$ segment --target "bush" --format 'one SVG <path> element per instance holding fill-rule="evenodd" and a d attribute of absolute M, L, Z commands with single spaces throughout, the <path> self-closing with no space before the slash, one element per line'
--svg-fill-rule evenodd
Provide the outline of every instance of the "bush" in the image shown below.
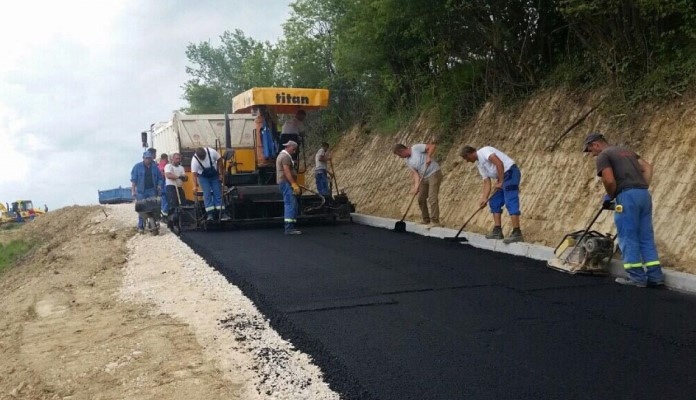
<path fill-rule="evenodd" d="M 30 248 L 29 244 L 22 240 L 14 240 L 9 243 L 4 245 L 0 242 L 0 273 L 6 268 L 12 265 L 15 261 L 28 252 Z"/>

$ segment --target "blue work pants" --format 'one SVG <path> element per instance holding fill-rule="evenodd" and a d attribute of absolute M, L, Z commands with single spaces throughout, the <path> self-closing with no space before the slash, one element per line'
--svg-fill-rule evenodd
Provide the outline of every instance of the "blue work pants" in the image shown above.
<path fill-rule="evenodd" d="M 520 215 L 519 187 L 521 180 L 521 173 L 519 169 L 515 164 L 505 172 L 502 189 L 494 193 L 489 202 L 491 212 L 495 214 L 501 214 L 503 205 L 505 206 L 510 216 L 511 215 Z"/>
<path fill-rule="evenodd" d="M 286 232 L 295 229 L 298 205 L 297 200 L 294 193 L 291 185 L 287 182 L 281 182 L 279 185 L 283 198 L 284 204 L 284 226 Z"/>
<path fill-rule="evenodd" d="M 169 209 L 168 205 L 168 201 L 167 196 L 165 191 L 161 197 L 161 211 L 162 215 L 166 217 L 168 214 L 168 209 Z"/>
<path fill-rule="evenodd" d="M 203 193 L 204 204 L 207 215 L 214 215 L 214 211 L 222 209 L 222 200 L 221 185 L 218 177 L 205 177 L 198 175 L 198 181 Z"/>
<path fill-rule="evenodd" d="M 331 196 L 331 191 L 327 171 L 323 169 L 315 170 L 315 179 L 318 192 L 323 196 Z"/>
<path fill-rule="evenodd" d="M 617 206 L 621 205 L 622 210 L 615 212 L 614 217 L 617 228 L 617 237 L 622 254 L 624 267 L 631 280 L 641 283 L 658 283 L 664 280 L 655 244 L 652 220 L 652 201 L 648 189 L 626 189 L 617 195 L 616 202 Z"/>

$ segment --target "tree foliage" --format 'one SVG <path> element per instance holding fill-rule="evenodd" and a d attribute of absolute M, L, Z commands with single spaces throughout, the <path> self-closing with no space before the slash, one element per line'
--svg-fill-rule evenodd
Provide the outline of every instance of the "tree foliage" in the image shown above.
<path fill-rule="evenodd" d="M 190 106 L 187 111 L 191 113 L 222 113 L 230 111 L 232 97 L 253 86 L 283 86 L 287 80 L 281 67 L 281 54 L 279 48 L 267 42 L 260 42 L 248 37 L 240 30 L 224 32 L 220 38 L 221 44 L 215 48 L 210 42 L 202 42 L 198 44 L 190 44 L 187 48 L 186 55 L 188 60 L 195 65 L 187 67 L 185 72 L 192 77 L 184 84 L 184 98 L 188 101 Z"/>
<path fill-rule="evenodd" d="M 229 99 L 249 87 L 283 85 L 302 87 L 326 87 L 332 91 L 332 105 L 322 118 L 322 130 L 340 130 L 357 121 L 363 122 L 427 108 L 436 110 L 446 125 L 456 125 L 491 97 L 506 98 L 526 95 L 557 75 L 563 78 L 559 83 L 572 85 L 607 84 L 634 100 L 678 93 L 692 84 L 696 68 L 696 3 L 692 0 L 483 0 L 297 0 L 291 3 L 291 15 L 284 25 L 284 38 L 276 44 L 258 42 L 238 30 L 223 33 L 220 46 L 214 47 L 208 42 L 190 45 L 186 54 L 192 66 L 186 69 L 191 78 L 183 88 L 191 111 L 220 112 L 229 107 Z"/>

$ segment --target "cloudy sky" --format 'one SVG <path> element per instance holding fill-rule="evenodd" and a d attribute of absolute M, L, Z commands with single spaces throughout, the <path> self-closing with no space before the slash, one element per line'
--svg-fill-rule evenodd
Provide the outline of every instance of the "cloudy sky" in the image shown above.
<path fill-rule="evenodd" d="M 141 161 L 140 133 L 155 122 L 169 119 L 173 110 L 184 107 L 181 85 L 187 80 L 185 49 L 187 44 L 210 40 L 214 45 L 225 30 L 240 29 L 255 39 L 276 42 L 282 35 L 282 24 L 289 16 L 289 0 L 25 0 L 6 2 L 0 19 L 0 199 L 3 203 L 21 199 L 32 199 L 36 205 L 46 204 L 52 209 L 74 204 L 97 204 L 97 191 L 121 186 L 129 187 L 130 170 L 135 162 Z"/>

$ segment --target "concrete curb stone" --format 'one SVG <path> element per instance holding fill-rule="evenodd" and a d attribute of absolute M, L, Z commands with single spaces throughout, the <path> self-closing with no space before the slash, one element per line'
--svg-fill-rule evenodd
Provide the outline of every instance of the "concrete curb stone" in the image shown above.
<path fill-rule="evenodd" d="M 478 248 L 514 255 L 526 257 L 542 261 L 547 261 L 553 257 L 554 248 L 530 243 L 519 243 L 505 244 L 500 240 L 487 240 L 484 235 L 463 231 L 460 236 L 464 236 L 468 241 L 468 245 Z M 664 268 L 665 280 L 665 286 L 671 289 L 692 293 L 696 293 L 696 275 L 671 270 Z M 456 236 L 457 230 L 449 228 L 440 227 L 428 229 L 426 225 L 406 221 L 406 231 L 423 236 L 439 238 L 452 237 Z M 352 221 L 359 224 L 393 230 L 395 223 L 399 220 L 356 213 L 352 213 Z M 621 260 L 613 260 L 609 267 L 609 274 L 613 276 L 626 276 Z"/>

